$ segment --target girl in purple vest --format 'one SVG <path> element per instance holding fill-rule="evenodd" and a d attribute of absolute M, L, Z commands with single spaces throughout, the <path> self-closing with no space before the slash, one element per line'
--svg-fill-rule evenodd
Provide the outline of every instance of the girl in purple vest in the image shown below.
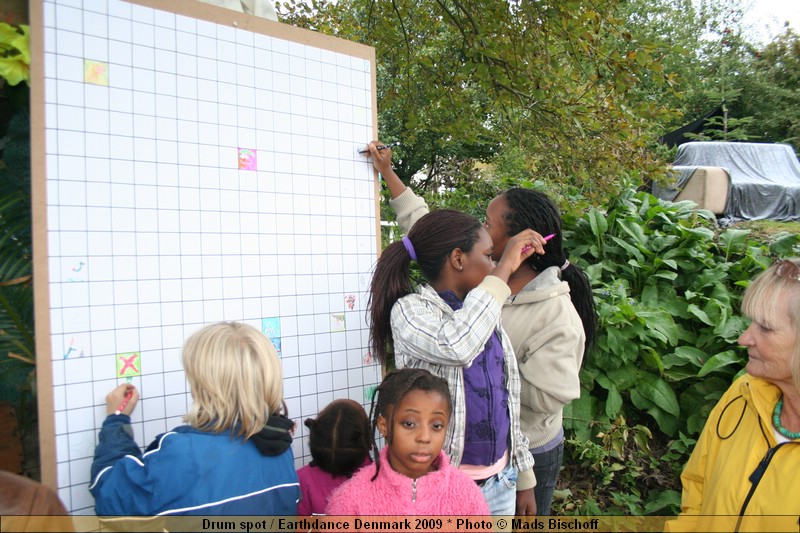
<path fill-rule="evenodd" d="M 447 381 L 454 400 L 453 415 L 449 421 L 444 447 L 451 463 L 472 478 L 481 488 L 493 515 L 535 515 L 533 459 L 528 449 L 528 440 L 520 431 L 519 372 L 511 344 L 500 323 L 502 305 L 510 294 L 508 278 L 532 253 L 544 253 L 544 237 L 531 230 L 525 230 L 510 238 L 498 263 L 493 262 L 493 240 L 477 219 L 459 212 L 445 209 L 429 213 L 418 220 L 403 240 L 388 245 L 377 262 L 370 289 L 371 353 L 381 362 L 401 368 L 408 367 L 425 369 Z M 423 278 L 416 288 L 410 273 L 413 261 Z"/>

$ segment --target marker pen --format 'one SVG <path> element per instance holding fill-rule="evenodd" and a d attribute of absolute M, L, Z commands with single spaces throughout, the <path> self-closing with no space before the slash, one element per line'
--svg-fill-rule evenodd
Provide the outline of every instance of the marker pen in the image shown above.
<path fill-rule="evenodd" d="M 400 141 L 396 141 L 394 142 L 382 145 L 377 147 L 377 150 L 382 150 L 384 149 L 393 147 L 401 145 Z M 359 150 L 359 153 L 369 153 L 369 149 L 365 149 L 367 150 Z"/>
<path fill-rule="evenodd" d="M 529 245 L 524 246 L 521 252 L 523 254 L 530 250 L 533 246 L 529 244 Z M 549 241 L 551 239 L 556 235 L 554 234 L 550 234 L 544 237 L 545 242 Z"/>
<path fill-rule="evenodd" d="M 132 388 L 131 386 L 126 394 L 122 402 L 115 412 L 113 414 L 118 415 L 122 414 L 122 411 L 126 406 L 132 397 L 134 390 L 133 386 Z"/>

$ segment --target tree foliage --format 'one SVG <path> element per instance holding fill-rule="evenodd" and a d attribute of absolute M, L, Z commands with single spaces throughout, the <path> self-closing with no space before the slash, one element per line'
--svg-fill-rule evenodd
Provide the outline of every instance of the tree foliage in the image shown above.
<path fill-rule="evenodd" d="M 646 43 L 633 38 L 625 20 L 615 16 L 622 0 L 568 1 L 548 3 L 471 0 L 346 0 L 333 5 L 292 0 L 278 5 L 283 20 L 375 46 L 377 58 L 380 136 L 384 141 L 401 140 L 404 145 L 398 150 L 397 173 L 406 181 L 422 171 L 424 188 L 452 187 L 474 178 L 473 171 L 477 162 L 490 162 L 501 156 L 507 161 L 515 160 L 522 179 L 541 178 L 596 198 L 614 188 L 620 175 L 658 172 L 661 166 L 646 150 L 666 109 L 658 102 L 627 98 L 644 79 L 652 83 L 668 83 L 661 64 L 664 54 L 652 54 Z"/>
<path fill-rule="evenodd" d="M 752 123 L 748 127 L 748 131 L 753 139 L 763 142 L 782 142 L 792 144 L 796 152 L 800 151 L 800 35 L 787 27 L 786 30 L 754 56 L 753 65 L 753 74 L 743 88 L 740 115 L 753 117 Z"/>
<path fill-rule="evenodd" d="M 423 190 L 449 190 L 491 175 L 498 164 L 504 179 L 545 182 L 560 194 L 574 196 L 576 192 L 596 202 L 615 195 L 623 176 L 638 180 L 659 179 L 673 155 L 656 144 L 659 136 L 722 105 L 723 116 L 709 120 L 703 139 L 794 143 L 796 148 L 800 123 L 797 72 L 800 67 L 797 37 L 791 30 L 762 49 L 752 43 L 742 22 L 747 0 L 571 0 L 551 3 L 474 0 L 286 0 L 276 5 L 283 21 L 372 46 L 376 49 L 380 139 L 404 143 L 395 150 L 397 172 L 407 184 L 416 175 Z"/>

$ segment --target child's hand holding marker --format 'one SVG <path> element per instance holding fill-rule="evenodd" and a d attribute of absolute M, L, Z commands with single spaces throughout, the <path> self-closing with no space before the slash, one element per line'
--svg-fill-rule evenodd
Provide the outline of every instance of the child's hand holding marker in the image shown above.
<path fill-rule="evenodd" d="M 362 154 L 368 154 L 367 157 L 372 157 L 373 165 L 377 171 L 383 175 L 392 172 L 392 150 L 391 148 L 400 144 L 399 142 L 389 143 L 383 143 L 380 141 L 372 141 L 367 145 L 366 149 L 361 151 Z"/>
<path fill-rule="evenodd" d="M 521 253 L 523 255 L 531 249 L 533 248 L 533 244 L 530 244 L 526 245 L 522 248 Z M 543 238 L 545 243 L 551 239 L 556 235 L 554 234 L 550 234 L 544 237 Z"/>
<path fill-rule="evenodd" d="M 391 143 L 383 144 L 374 144 L 377 142 L 369 143 L 375 145 L 376 150 L 383 150 L 398 146 L 401 144 L 399 140 Z M 359 151 L 359 153 L 364 154 L 372 152 L 368 146 L 367 148 Z"/>
<path fill-rule="evenodd" d="M 505 246 L 501 257 L 497 263 L 493 274 L 506 281 L 510 275 L 517 270 L 520 266 L 528 257 L 534 253 L 544 254 L 544 245 L 546 241 L 539 233 L 531 229 L 526 229 L 509 238 Z"/>
<path fill-rule="evenodd" d="M 130 415 L 133 411 L 139 399 L 140 395 L 133 384 L 125 383 L 112 390 L 106 397 L 107 409 L 107 414 L 113 414 L 117 415 L 122 414 Z"/>

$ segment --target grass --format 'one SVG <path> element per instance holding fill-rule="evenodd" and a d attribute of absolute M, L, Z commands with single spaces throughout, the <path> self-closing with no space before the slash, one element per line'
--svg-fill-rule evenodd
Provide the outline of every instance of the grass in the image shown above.
<path fill-rule="evenodd" d="M 754 237 L 770 237 L 779 233 L 785 232 L 789 233 L 800 234 L 800 222 L 785 222 L 770 220 L 755 220 L 753 221 L 744 221 L 736 223 L 731 226 L 737 229 L 749 229 Z"/>

